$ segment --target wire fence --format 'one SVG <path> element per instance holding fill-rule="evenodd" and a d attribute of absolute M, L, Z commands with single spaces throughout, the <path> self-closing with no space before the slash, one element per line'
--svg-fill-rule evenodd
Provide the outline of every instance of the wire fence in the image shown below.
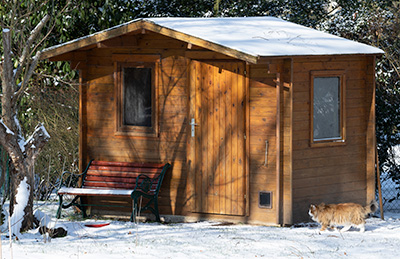
<path fill-rule="evenodd" d="M 395 177 L 387 170 L 383 169 L 380 179 L 381 183 L 383 208 L 384 212 L 389 212 L 400 213 L 400 181 L 392 179 L 393 177 L 397 179 L 399 177 Z M 391 161 L 395 166 L 395 168 L 400 168 L 400 144 L 392 147 L 389 151 L 391 155 Z"/>
<path fill-rule="evenodd" d="M 394 182 L 390 176 L 385 173 L 381 175 L 382 197 L 383 208 L 384 212 L 389 212 L 400 213 L 400 199 L 399 195 L 400 191 L 400 186 Z"/>

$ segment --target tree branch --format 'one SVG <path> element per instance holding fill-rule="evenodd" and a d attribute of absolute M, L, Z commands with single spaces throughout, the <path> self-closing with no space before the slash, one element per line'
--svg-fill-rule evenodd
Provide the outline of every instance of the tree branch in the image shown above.
<path fill-rule="evenodd" d="M 60 76 L 55 76 L 47 74 L 41 73 L 37 73 L 35 74 L 39 77 L 50 78 L 55 80 L 63 84 L 71 86 L 79 86 L 79 83 L 74 83 L 69 81 L 63 80 L 62 79 Z M 77 92 L 79 92 L 79 90 L 77 90 L 74 88 L 72 89 L 76 91 Z"/>
<path fill-rule="evenodd" d="M 5 149 L 10 156 L 12 160 L 15 164 L 16 161 L 21 161 L 21 159 L 24 155 L 18 143 L 17 137 L 13 131 L 8 128 L 2 120 L 0 120 L 0 143 Z"/>
<path fill-rule="evenodd" d="M 42 19 L 37 25 L 31 32 L 30 36 L 27 41 L 24 48 L 21 56 L 19 60 L 19 65 L 16 71 L 14 79 L 14 84 L 20 75 L 22 71 L 27 59 L 29 58 L 30 50 L 32 44 L 37 37 L 44 26 L 50 18 L 50 17 L 47 13 L 47 15 L 42 18 Z M 24 76 L 24 81 L 29 81 L 25 79 L 25 77 Z"/>
<path fill-rule="evenodd" d="M 14 96 L 14 100 L 18 100 L 20 96 L 23 92 L 27 86 L 30 79 L 33 73 L 35 68 L 36 68 L 37 64 L 40 59 L 41 53 L 39 50 L 33 59 L 32 62 L 29 67 L 29 68 L 25 74 L 21 86 L 17 91 Z"/>
<path fill-rule="evenodd" d="M 26 142 L 25 145 L 26 155 L 28 159 L 29 160 L 30 160 L 33 164 L 37 156 L 45 145 L 49 140 L 50 136 L 43 125 L 41 123 L 36 126 L 34 133 L 33 131 L 33 133 Z"/>
<path fill-rule="evenodd" d="M 53 24 L 50 28 L 47 33 L 36 46 L 37 46 L 41 45 L 44 40 L 47 39 L 47 38 L 53 30 L 56 24 L 56 19 L 54 19 L 54 23 Z M 54 17 L 57 18 L 62 15 L 63 15 L 63 14 L 67 8 L 71 3 L 71 0 L 68 0 L 62 10 L 58 13 L 56 13 L 58 14 Z"/>
<path fill-rule="evenodd" d="M 14 131 L 14 123 L 12 120 L 13 102 L 12 97 L 13 99 L 13 66 L 12 62 L 11 39 L 11 31 L 8 29 L 3 29 L 3 43 L 4 59 L 2 69 L 2 94 L 1 103 L 2 107 L 1 111 L 2 111 L 3 122 L 10 128 Z"/>
<path fill-rule="evenodd" d="M 3 79 L 2 82 L 3 88 L 3 93 L 5 85 L 9 85 L 11 83 L 12 77 L 12 66 L 13 68 L 12 61 L 11 38 L 11 31 L 8 29 L 3 29 L 3 43 L 4 59 L 2 67 L 3 67 L 2 72 Z"/>
<path fill-rule="evenodd" d="M 0 75 L 4 74 L 3 73 L 3 62 L 4 61 L 0 60 Z"/>

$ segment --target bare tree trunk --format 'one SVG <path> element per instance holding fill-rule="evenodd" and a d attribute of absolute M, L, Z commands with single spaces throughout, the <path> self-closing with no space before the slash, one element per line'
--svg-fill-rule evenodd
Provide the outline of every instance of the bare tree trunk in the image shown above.
<path fill-rule="evenodd" d="M 0 69 L 2 84 L 2 97 L 1 95 L 2 114 L 0 122 L 0 143 L 10 156 L 13 165 L 13 169 L 10 173 L 11 181 L 10 210 L 10 214 L 14 221 L 22 221 L 21 229 L 16 231 L 31 229 L 33 226 L 33 202 L 34 180 L 34 166 L 36 158 L 50 137 L 44 127 L 40 123 L 32 134 L 26 141 L 22 132 L 17 115 L 19 98 L 26 88 L 40 57 L 40 51 L 38 51 L 34 57 L 31 57 L 31 46 L 46 22 L 50 19 L 47 14 L 32 31 L 23 49 L 21 57 L 18 60 L 18 65 L 14 70 L 13 59 L 11 33 L 11 29 L 3 29 L 3 43 L 4 59 L 0 64 Z M 27 204 L 18 204 L 22 194 L 29 196 L 24 198 L 24 202 L 27 201 Z M 26 179 L 26 190 L 21 189 L 21 182 Z M 14 214 L 17 206 L 19 210 L 23 210 L 22 215 Z M 17 220 L 16 217 L 22 217 Z M 20 83 L 17 83 L 19 79 Z"/>
<path fill-rule="evenodd" d="M 33 166 L 26 165 L 29 163 L 24 162 L 19 169 L 14 169 L 14 171 L 11 175 L 11 180 L 10 187 L 11 191 L 10 200 L 10 207 L 9 209 L 10 215 L 14 215 L 14 209 L 17 204 L 17 200 L 16 196 L 18 195 L 18 189 L 21 185 L 21 183 L 26 177 L 27 181 L 27 185 L 29 189 L 29 194 L 28 201 L 24 209 L 24 212 L 21 218 L 17 218 L 13 221 L 22 221 L 22 223 L 20 231 L 25 231 L 33 228 L 33 203 L 34 181 L 34 170 Z"/>
<path fill-rule="evenodd" d="M 5 189 L 6 182 L 6 178 L 8 166 L 8 158 L 7 154 L 2 146 L 1 148 L 0 146 L 0 158 L 1 168 L 0 185 L 0 189 L 2 185 L 3 187 L 4 185 L 4 191 L 6 188 Z"/>
<path fill-rule="evenodd" d="M 29 165 L 27 174 L 24 176 L 28 178 L 27 179 L 28 186 L 30 186 L 27 206 L 25 207 L 24 214 L 24 218 L 22 224 L 21 231 L 25 231 L 33 228 L 34 227 L 33 206 L 33 200 L 34 194 L 33 196 L 34 190 L 34 167 Z"/>

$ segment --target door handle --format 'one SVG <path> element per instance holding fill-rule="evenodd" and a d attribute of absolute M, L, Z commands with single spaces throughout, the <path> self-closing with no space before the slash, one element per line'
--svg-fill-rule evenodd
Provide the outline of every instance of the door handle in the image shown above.
<path fill-rule="evenodd" d="M 265 143 L 265 153 L 264 166 L 268 166 L 268 143 L 269 145 L 268 140 L 266 140 Z"/>
<path fill-rule="evenodd" d="M 191 137 L 195 137 L 195 126 L 197 126 L 196 122 L 195 124 L 195 120 L 196 119 L 192 118 L 190 123 L 189 123 L 191 126 Z"/>

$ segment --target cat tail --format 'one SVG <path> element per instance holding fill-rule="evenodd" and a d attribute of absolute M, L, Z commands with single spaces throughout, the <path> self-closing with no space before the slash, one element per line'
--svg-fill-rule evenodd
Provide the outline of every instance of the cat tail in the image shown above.
<path fill-rule="evenodd" d="M 371 213 L 373 213 L 378 209 L 378 205 L 376 201 L 377 200 L 372 200 L 369 205 L 368 205 L 364 207 L 364 211 L 365 215 L 367 215 Z"/>

